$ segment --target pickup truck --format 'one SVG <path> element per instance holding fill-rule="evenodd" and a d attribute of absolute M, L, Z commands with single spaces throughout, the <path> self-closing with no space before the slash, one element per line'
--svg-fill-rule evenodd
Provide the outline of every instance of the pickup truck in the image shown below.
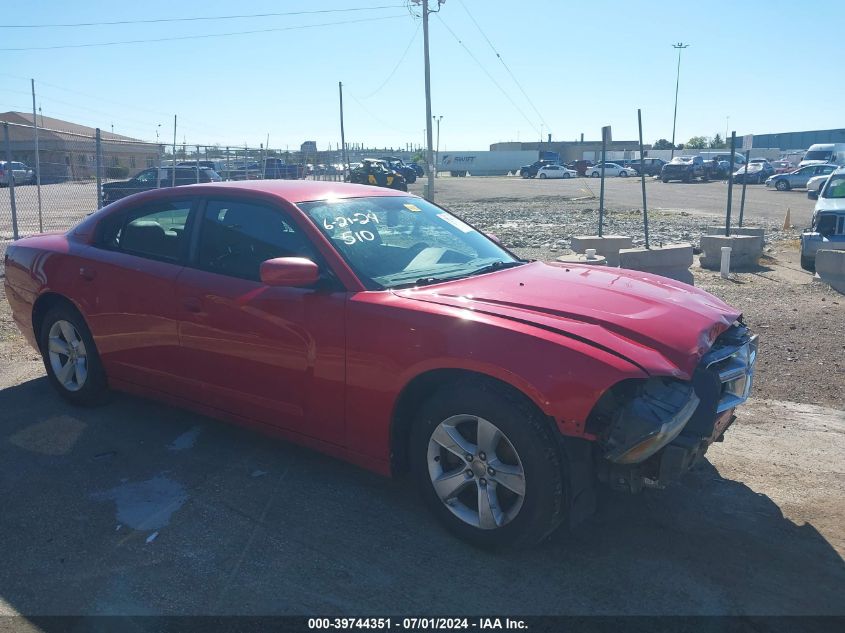
<path fill-rule="evenodd" d="M 667 183 L 671 180 L 679 180 L 685 182 L 690 182 L 697 178 L 704 182 L 708 182 L 716 174 L 712 174 L 709 166 L 701 156 L 682 156 L 673 158 L 670 162 L 664 165 L 661 169 L 660 175 L 662 182 Z"/>
<path fill-rule="evenodd" d="M 176 166 L 174 180 L 173 167 L 153 168 L 146 169 L 129 180 L 108 182 L 102 184 L 102 204 L 108 204 L 122 198 L 144 191 L 172 186 L 175 180 L 175 186 L 200 183 L 220 182 L 221 178 L 214 170 L 202 166 L 198 167 Z"/>

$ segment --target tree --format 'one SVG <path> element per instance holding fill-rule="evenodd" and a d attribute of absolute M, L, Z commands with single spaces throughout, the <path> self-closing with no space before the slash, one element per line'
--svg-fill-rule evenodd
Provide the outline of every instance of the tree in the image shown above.
<path fill-rule="evenodd" d="M 707 147 L 709 143 L 707 138 L 702 136 L 696 136 L 689 139 L 689 140 L 685 145 L 686 148 L 693 149 L 703 149 Z"/>
<path fill-rule="evenodd" d="M 713 149 L 722 149 L 726 147 L 726 143 L 721 137 L 719 133 L 716 133 L 710 142 L 709 147 Z"/>
<path fill-rule="evenodd" d="M 652 148 L 657 150 L 672 149 L 673 147 L 671 142 L 665 139 L 661 138 L 653 144 Z"/>

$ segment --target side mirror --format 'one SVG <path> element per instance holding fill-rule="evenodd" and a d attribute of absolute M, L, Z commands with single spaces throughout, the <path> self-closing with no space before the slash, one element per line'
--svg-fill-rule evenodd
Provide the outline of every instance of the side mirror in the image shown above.
<path fill-rule="evenodd" d="M 302 287 L 311 285 L 317 282 L 319 278 L 319 268 L 314 262 L 306 258 L 296 257 L 280 257 L 262 262 L 260 266 L 260 281 L 268 286 L 285 287 Z"/>
<path fill-rule="evenodd" d="M 818 200 L 819 196 L 819 192 L 817 191 L 812 190 L 808 190 L 807 194 L 808 198 L 814 200 Z"/>

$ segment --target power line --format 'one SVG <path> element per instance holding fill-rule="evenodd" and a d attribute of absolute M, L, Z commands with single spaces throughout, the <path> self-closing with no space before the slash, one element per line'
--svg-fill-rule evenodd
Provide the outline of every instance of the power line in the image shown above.
<path fill-rule="evenodd" d="M 213 16 L 174 18 L 166 18 L 80 23 L 27 24 L 0 25 L 0 28 L 57 28 L 103 26 L 161 23 L 225 20 L 255 18 L 289 16 L 332 13 L 367 11 L 395 8 L 402 8 L 406 5 L 398 5 L 394 4 L 371 7 L 364 7 L 287 12 Z"/>
<path fill-rule="evenodd" d="M 479 67 L 502 93 L 526 121 L 532 129 L 540 133 L 540 131 L 518 105 L 489 72 L 486 68 L 475 56 L 470 50 L 438 14 L 437 17 L 446 29 L 461 46 Z"/>
<path fill-rule="evenodd" d="M 420 28 L 420 24 L 418 24 L 406 48 L 396 64 L 385 80 L 372 92 L 361 98 L 368 99 L 376 94 L 388 83 L 404 60 L 412 45 L 416 38 Z"/>
<path fill-rule="evenodd" d="M 0 51 L 27 51 L 84 48 L 144 43 L 152 43 L 233 36 L 308 29 L 320 27 L 379 21 L 401 18 L 405 18 L 404 14 L 373 18 L 369 18 L 286 27 L 280 27 L 256 30 L 210 34 L 195 35 L 146 39 L 66 45 L 24 47 L 0 48 Z"/>
<path fill-rule="evenodd" d="M 509 75 L 534 111 L 537 115 L 545 127 L 551 132 L 550 127 L 545 120 L 504 60 L 468 9 L 462 0 L 457 0 L 478 30 L 484 38 Z"/>

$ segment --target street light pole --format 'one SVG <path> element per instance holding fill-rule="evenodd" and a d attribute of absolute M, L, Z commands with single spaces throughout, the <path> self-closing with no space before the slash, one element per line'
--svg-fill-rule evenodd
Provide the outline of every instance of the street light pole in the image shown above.
<path fill-rule="evenodd" d="M 678 96 L 679 88 L 680 65 L 681 61 L 681 51 L 690 45 L 680 42 L 676 44 L 673 44 L 673 48 L 678 49 L 678 57 L 676 81 L 675 101 L 673 122 L 672 145 L 671 157 L 674 157 L 677 113 Z"/>
<path fill-rule="evenodd" d="M 439 177 L 438 172 L 437 166 L 439 165 L 439 151 L 440 129 L 440 122 L 444 116 L 440 115 L 432 117 L 436 120 L 437 128 L 436 137 L 435 160 L 435 166 L 434 173 L 435 177 Z"/>

